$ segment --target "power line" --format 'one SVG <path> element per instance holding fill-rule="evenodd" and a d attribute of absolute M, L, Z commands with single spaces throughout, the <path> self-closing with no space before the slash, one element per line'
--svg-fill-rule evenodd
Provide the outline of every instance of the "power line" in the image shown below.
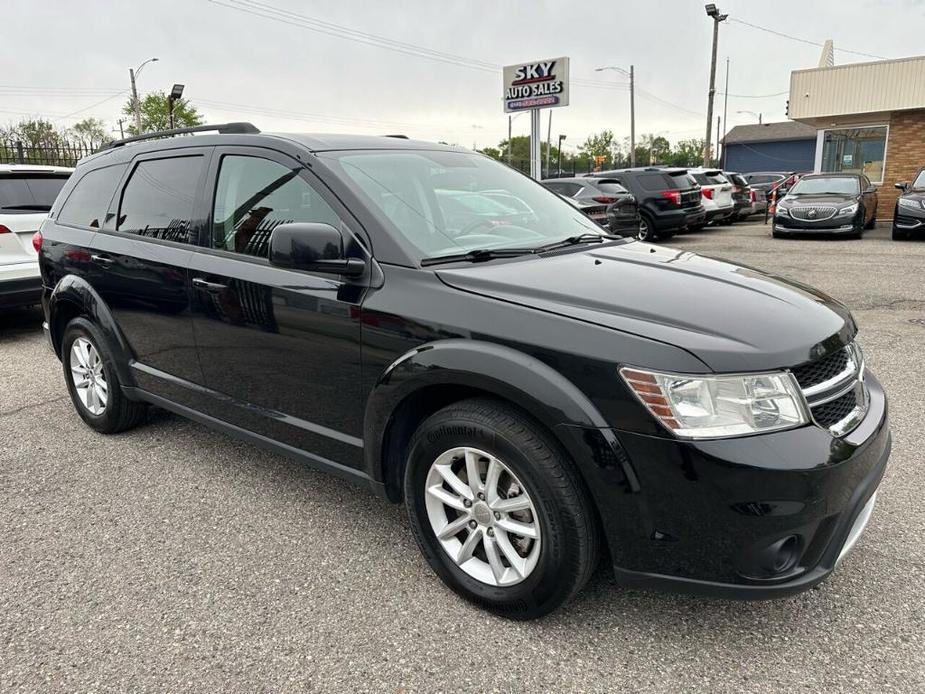
<path fill-rule="evenodd" d="M 126 89 L 121 92 L 114 94 L 94 103 L 76 110 L 72 112 L 56 118 L 56 120 L 62 120 L 73 116 L 79 113 L 86 111 L 125 94 L 130 90 Z"/>
<path fill-rule="evenodd" d="M 730 16 L 729 21 L 756 29 L 784 38 L 805 44 L 820 47 L 824 47 L 824 43 L 821 43 L 798 37 L 765 27 L 754 24 Z M 835 50 L 885 61 L 884 57 L 850 49 L 836 47 Z"/>

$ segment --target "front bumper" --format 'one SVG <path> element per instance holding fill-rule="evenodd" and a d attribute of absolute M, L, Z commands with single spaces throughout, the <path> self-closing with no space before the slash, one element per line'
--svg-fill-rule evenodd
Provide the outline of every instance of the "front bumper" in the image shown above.
<path fill-rule="evenodd" d="M 848 435 L 838 439 L 816 425 L 753 437 L 695 442 L 623 432 L 616 433 L 638 477 L 638 492 L 618 495 L 612 508 L 600 508 L 618 581 L 628 585 L 733 598 L 760 599 L 791 595 L 823 582 L 858 539 L 872 513 L 876 491 L 885 470 L 891 446 L 885 394 L 874 376 L 868 372 L 866 380 L 871 404 L 864 421 Z M 778 569 L 766 569 L 767 550 L 792 537 L 793 562 Z"/>
<path fill-rule="evenodd" d="M 820 221 L 799 220 L 792 217 L 775 214 L 773 221 L 775 231 L 786 233 L 813 233 L 836 234 L 847 234 L 856 233 L 862 229 L 863 225 L 857 216 L 839 218 L 835 217 Z"/>
<path fill-rule="evenodd" d="M 925 233 L 925 210 L 919 211 L 897 206 L 895 209 L 893 223 L 893 230 L 908 233 Z"/>

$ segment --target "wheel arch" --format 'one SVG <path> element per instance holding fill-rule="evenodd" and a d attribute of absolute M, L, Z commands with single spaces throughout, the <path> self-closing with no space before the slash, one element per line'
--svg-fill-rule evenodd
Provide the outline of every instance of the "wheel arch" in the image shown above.
<path fill-rule="evenodd" d="M 120 382 L 124 385 L 135 385 L 128 363 L 132 357 L 131 349 L 118 327 L 110 309 L 100 296 L 86 280 L 74 275 L 67 275 L 58 282 L 48 300 L 48 325 L 51 342 L 57 357 L 62 358 L 62 341 L 67 324 L 74 318 L 82 316 L 93 322 L 105 335 L 108 346 L 115 357 L 115 366 Z"/>
<path fill-rule="evenodd" d="M 506 346 L 474 340 L 453 339 L 423 345 L 403 355 L 381 375 L 367 402 L 364 424 L 365 457 L 366 471 L 372 478 L 384 483 L 387 495 L 393 501 L 400 501 L 406 446 L 417 427 L 427 417 L 453 402 L 479 396 L 496 398 L 517 407 L 542 426 L 576 464 L 583 479 L 591 486 L 594 482 L 588 479 L 587 468 L 613 466 L 615 460 L 628 466 L 629 460 L 615 436 L 598 410 L 578 388 L 561 374 L 536 358 Z M 584 436 L 587 431 L 595 432 L 595 436 Z"/>

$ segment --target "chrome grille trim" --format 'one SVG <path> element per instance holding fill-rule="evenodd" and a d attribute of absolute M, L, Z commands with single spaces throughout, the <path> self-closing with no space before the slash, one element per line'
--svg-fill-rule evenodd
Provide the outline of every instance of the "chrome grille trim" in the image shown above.
<path fill-rule="evenodd" d="M 813 404 L 818 404 L 818 395 L 826 393 L 841 385 L 850 381 L 862 379 L 864 365 L 859 353 L 853 343 L 845 348 L 847 355 L 846 367 L 843 371 L 820 383 L 802 389 L 804 396 Z"/>
<path fill-rule="evenodd" d="M 790 215 L 794 218 L 803 221 L 809 221 L 811 222 L 828 220 L 835 216 L 838 208 L 833 206 L 813 205 L 794 205 L 789 208 Z"/>
<path fill-rule="evenodd" d="M 818 426 L 828 430 L 834 437 L 842 437 L 858 426 L 866 415 L 869 408 L 869 395 L 863 379 L 865 366 L 862 353 L 854 342 L 844 348 L 847 357 L 845 369 L 831 378 L 809 387 L 801 388 L 802 393 L 813 422 Z M 846 416 L 834 423 L 817 421 L 815 410 L 848 395 L 854 389 L 856 405 Z"/>

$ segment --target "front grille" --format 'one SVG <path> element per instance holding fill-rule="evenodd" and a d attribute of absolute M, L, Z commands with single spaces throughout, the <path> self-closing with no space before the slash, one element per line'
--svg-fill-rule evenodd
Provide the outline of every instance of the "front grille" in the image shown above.
<path fill-rule="evenodd" d="M 821 426 L 827 428 L 831 427 L 845 419 L 850 414 L 854 411 L 858 404 L 856 392 L 853 388 L 852 390 L 838 398 L 830 402 L 814 407 L 812 411 L 815 421 Z"/>
<path fill-rule="evenodd" d="M 792 371 L 802 389 L 810 388 L 833 378 L 847 369 L 848 365 L 848 350 L 842 349 L 821 359 L 793 368 Z"/>
<path fill-rule="evenodd" d="M 789 209 L 790 214 L 793 218 L 805 221 L 822 221 L 830 219 L 836 214 L 837 208 L 830 206 L 794 206 Z"/>

